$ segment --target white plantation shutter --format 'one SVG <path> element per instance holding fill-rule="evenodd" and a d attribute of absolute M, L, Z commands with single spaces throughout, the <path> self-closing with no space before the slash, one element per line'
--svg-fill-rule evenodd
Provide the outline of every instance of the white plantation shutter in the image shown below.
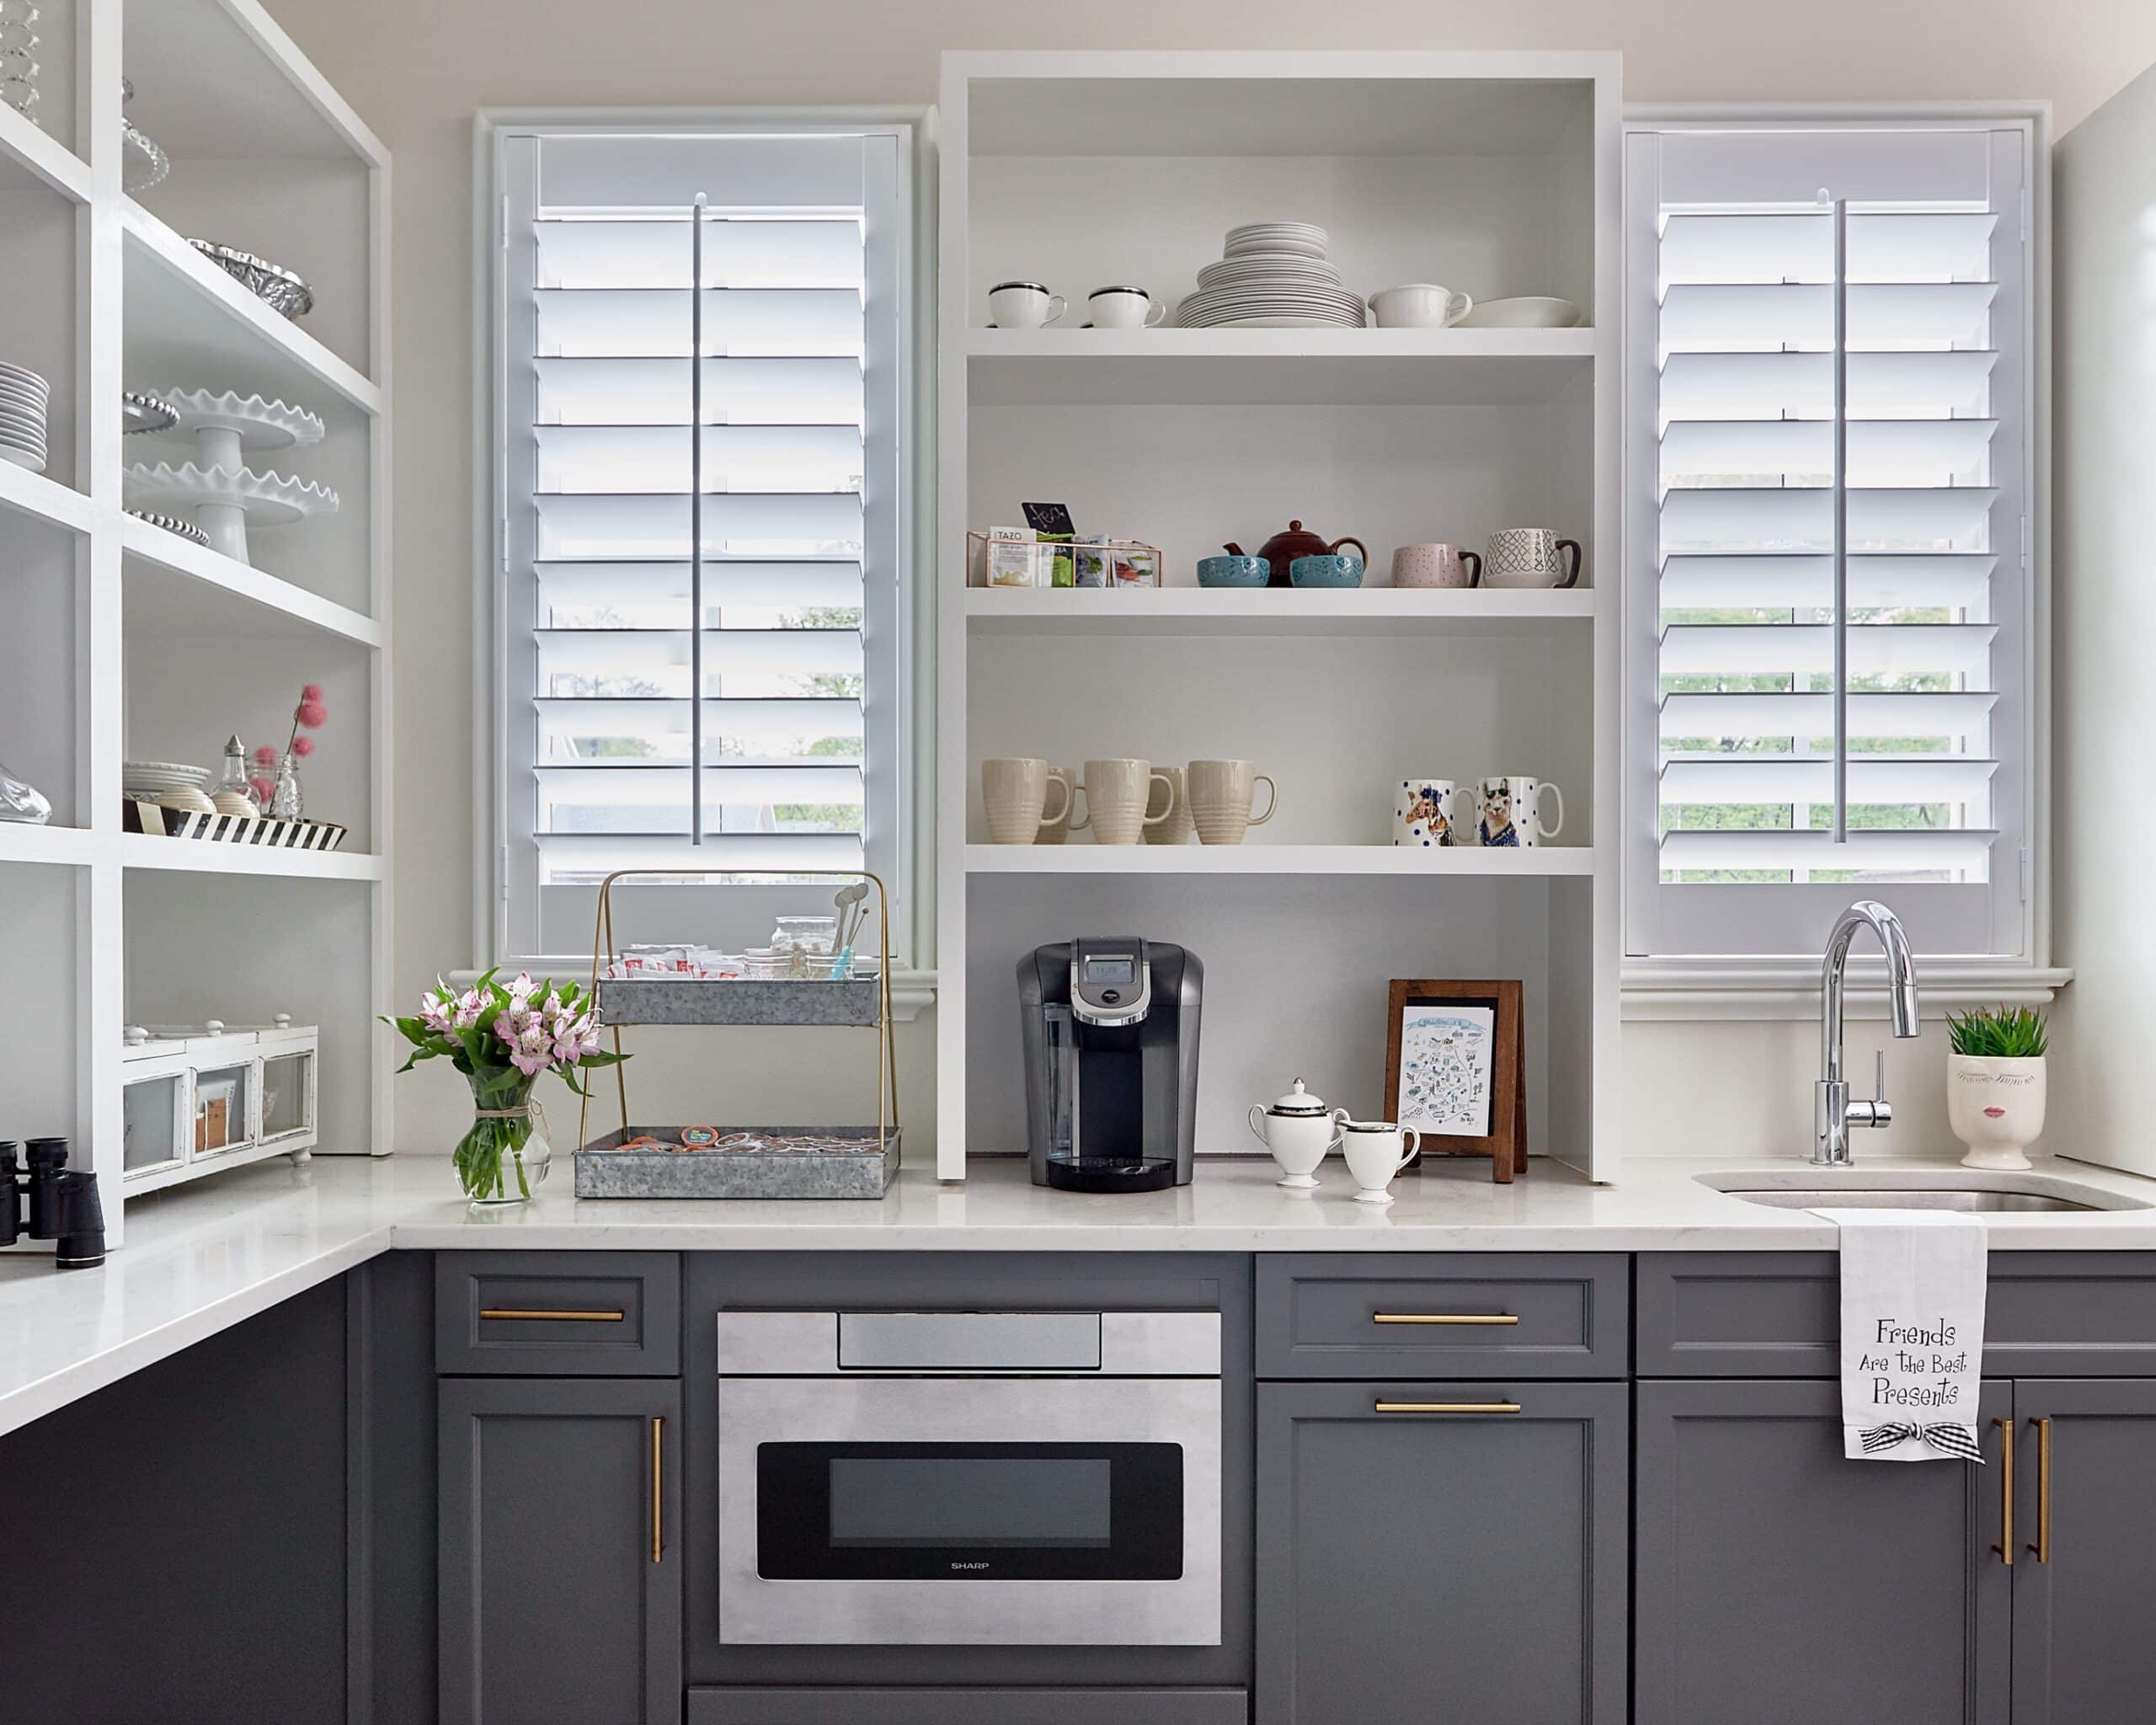
<path fill-rule="evenodd" d="M 739 882 L 783 884 L 798 870 L 880 867 L 895 861 L 899 551 L 899 410 L 901 336 L 898 141 L 889 134 L 572 132 L 508 135 L 502 153 L 500 712 L 504 950 L 542 954 L 589 947 L 595 882 L 616 868 L 724 869 Z M 643 894 L 619 939 L 761 940 L 771 899 L 711 895 L 684 875 L 662 900 Z M 814 908 L 818 894 L 798 887 L 779 908 Z"/>
<path fill-rule="evenodd" d="M 1895 905 L 1929 952 L 2020 956 L 2027 951 L 2022 867 L 2030 790 L 2030 259 L 2025 232 L 2029 138 L 2022 129 L 1961 126 L 1635 131 L 1628 139 L 1628 659 L 1633 668 L 1627 761 L 1627 950 L 1650 956 L 1811 953 L 1856 885 Z M 1837 302 L 1840 323 L 1844 605 L 1837 610 Z M 1838 765 L 1845 832 L 1834 831 Z M 1844 211 L 1838 286 L 1836 200 Z"/>

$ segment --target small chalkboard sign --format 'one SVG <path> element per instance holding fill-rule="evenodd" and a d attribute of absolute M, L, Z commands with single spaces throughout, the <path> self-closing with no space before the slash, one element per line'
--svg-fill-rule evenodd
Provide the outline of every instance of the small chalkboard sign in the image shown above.
<path fill-rule="evenodd" d="M 1075 529 L 1067 505 L 1061 503 L 1027 503 L 1022 505 L 1028 523 L 1038 534 L 1067 538 L 1075 537 Z"/>

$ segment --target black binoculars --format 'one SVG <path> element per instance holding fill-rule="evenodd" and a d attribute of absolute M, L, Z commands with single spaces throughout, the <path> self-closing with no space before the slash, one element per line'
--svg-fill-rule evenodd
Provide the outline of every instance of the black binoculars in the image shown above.
<path fill-rule="evenodd" d="M 25 1167 L 19 1171 L 17 1143 L 0 1140 L 0 1247 L 10 1246 L 24 1236 L 56 1242 L 56 1267 L 63 1269 L 97 1267 L 105 1262 L 106 1248 L 101 1201 L 95 1175 L 88 1170 L 68 1168 L 69 1145 L 66 1138 L 31 1138 L 22 1147 Z"/>

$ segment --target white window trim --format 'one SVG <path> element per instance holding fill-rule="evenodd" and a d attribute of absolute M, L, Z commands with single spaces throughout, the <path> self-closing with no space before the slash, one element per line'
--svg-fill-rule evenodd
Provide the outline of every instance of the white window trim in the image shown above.
<path fill-rule="evenodd" d="M 893 929 L 894 1016 L 910 1020 L 934 999 L 936 935 L 934 673 L 936 517 L 937 153 L 933 108 L 910 105 L 861 107 L 482 109 L 475 115 L 472 166 L 475 257 L 484 263 L 472 270 L 473 804 L 472 966 L 462 978 L 495 967 L 564 975 L 589 973 L 593 954 L 506 953 L 504 869 L 508 829 L 500 773 L 497 594 L 503 521 L 495 480 L 500 202 L 497 192 L 499 139 L 508 131 L 609 131 L 627 126 L 725 127 L 783 125 L 806 129 L 875 126 L 899 135 L 907 166 L 899 188 L 907 248 L 902 275 L 909 340 L 901 363 L 899 400 L 911 408 L 910 435 L 901 486 L 901 534 L 914 574 L 899 618 L 898 828 L 894 889 L 911 911 L 905 926 Z"/>
<path fill-rule="evenodd" d="M 1811 122 L 1974 121 L 2026 126 L 2031 136 L 2031 417 L 2033 437 L 2031 663 L 2028 679 L 2032 718 L 2028 755 L 2030 887 L 2027 957 L 1919 958 L 1925 1016 L 1977 1004 L 2047 1005 L 2073 974 L 2052 964 L 2051 425 L 2052 108 L 2047 101 L 1989 103 L 1627 104 L 1622 119 L 1625 133 L 1715 122 L 1763 126 Z M 1741 958 L 1623 957 L 1620 965 L 1621 1014 L 1626 1022 L 1815 1019 L 1818 1011 L 1818 959 L 1807 954 Z M 1885 1017 L 1886 996 L 1880 969 L 1859 959 L 1852 962 L 1849 1010 L 1852 1017 Z M 1625 902 L 1624 875 L 1638 864 L 1630 846 L 1620 839 L 1620 904 Z M 1624 689 L 1639 672 L 1630 629 L 1624 631 Z"/>

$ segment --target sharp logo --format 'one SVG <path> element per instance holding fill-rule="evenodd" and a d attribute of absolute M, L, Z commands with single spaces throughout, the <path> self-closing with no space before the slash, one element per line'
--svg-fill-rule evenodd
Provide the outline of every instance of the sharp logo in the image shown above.
<path fill-rule="evenodd" d="M 991 1566 L 987 1561 L 973 1561 L 969 1562 L 953 1562 L 949 1567 L 955 1571 L 987 1571 Z"/>

